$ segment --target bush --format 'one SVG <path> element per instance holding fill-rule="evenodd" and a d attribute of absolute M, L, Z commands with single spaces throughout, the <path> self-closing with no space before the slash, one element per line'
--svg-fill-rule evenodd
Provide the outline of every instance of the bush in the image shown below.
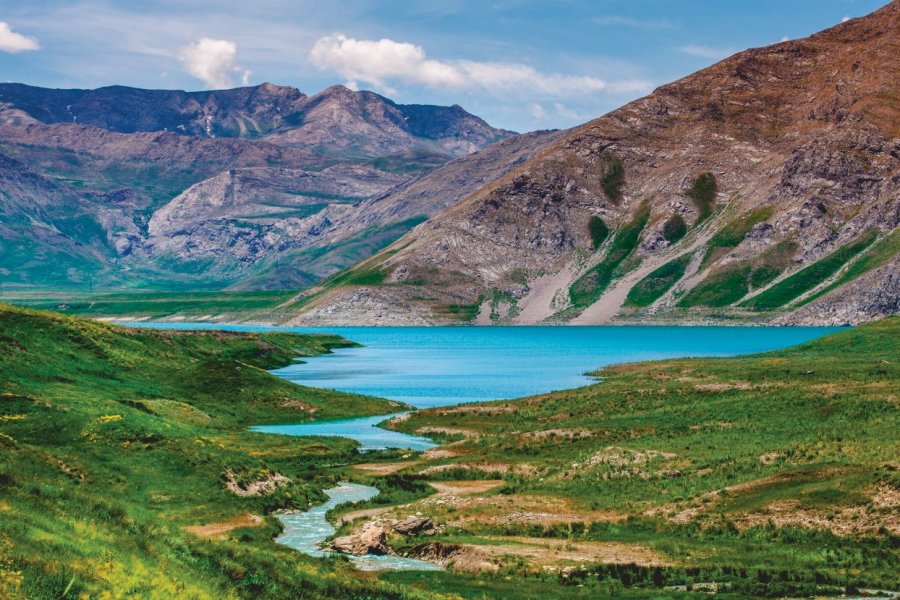
<path fill-rule="evenodd" d="M 698 210 L 698 217 L 696 223 L 700 223 L 711 215 L 713 206 L 718 190 L 716 178 L 712 173 L 706 172 L 696 177 L 693 181 L 691 187 L 685 191 L 686 195 L 693 199 L 694 203 Z"/>
<path fill-rule="evenodd" d="M 601 217 L 595 216 L 591 216 L 588 223 L 588 228 L 592 242 L 593 248 L 596 250 L 603 242 L 608 237 L 609 231 L 608 227 Z"/>
<path fill-rule="evenodd" d="M 675 214 L 664 224 L 663 231 L 663 237 L 672 244 L 682 239 L 687 232 L 687 225 L 683 218 L 680 214 Z"/>
<path fill-rule="evenodd" d="M 603 163 L 603 174 L 601 178 L 601 186 L 605 194 L 610 201 L 617 204 L 621 201 L 622 195 L 621 189 L 624 184 L 624 166 L 621 160 L 608 151 L 603 153 L 602 157 Z"/>

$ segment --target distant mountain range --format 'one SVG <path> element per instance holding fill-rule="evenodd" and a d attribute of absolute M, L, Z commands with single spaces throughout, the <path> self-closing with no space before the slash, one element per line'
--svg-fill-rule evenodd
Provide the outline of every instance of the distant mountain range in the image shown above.
<path fill-rule="evenodd" d="M 66 287 L 224 287 L 301 288 L 372 253 L 397 238 L 440 207 L 406 210 L 396 219 L 384 197 L 389 190 L 421 177 L 434 168 L 515 134 L 491 126 L 457 106 L 400 105 L 371 92 L 356 92 L 339 85 L 309 97 L 294 88 L 270 85 L 209 92 L 146 90 L 116 86 L 92 90 L 53 90 L 18 84 L 0 84 L 0 277 L 11 286 Z M 359 204 L 378 197 L 381 219 L 359 215 Z"/>
<path fill-rule="evenodd" d="M 295 323 L 528 323 L 703 322 L 735 319 L 816 324 L 856 323 L 900 312 L 900 2 L 895 1 L 866 17 L 853 19 L 810 37 L 742 52 L 560 136 L 518 166 L 428 220 L 377 255 L 297 299 Z"/>

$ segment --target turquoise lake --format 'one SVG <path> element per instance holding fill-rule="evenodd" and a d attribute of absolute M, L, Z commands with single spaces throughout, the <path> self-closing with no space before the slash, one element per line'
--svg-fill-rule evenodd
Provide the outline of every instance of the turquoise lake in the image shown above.
<path fill-rule="evenodd" d="M 839 328 L 811 327 L 688 327 L 682 326 L 546 327 L 388 327 L 284 328 L 198 324 L 136 324 L 140 326 L 171 328 L 203 328 L 249 331 L 281 330 L 302 333 L 337 333 L 364 346 L 357 348 L 340 349 L 272 372 L 298 384 L 382 397 L 404 402 L 419 408 L 520 397 L 587 385 L 594 380 L 585 373 L 610 364 L 667 358 L 736 355 L 776 349 L 802 343 L 834 331 Z M 387 417 L 370 417 L 335 421 L 258 427 L 259 431 L 290 435 L 338 435 L 359 440 L 363 450 L 394 447 L 422 450 L 434 445 L 428 439 L 391 432 L 376 426 Z"/>

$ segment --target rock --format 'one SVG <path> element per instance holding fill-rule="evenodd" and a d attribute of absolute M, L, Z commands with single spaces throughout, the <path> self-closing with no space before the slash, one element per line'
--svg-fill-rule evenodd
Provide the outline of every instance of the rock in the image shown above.
<path fill-rule="evenodd" d="M 404 535 L 414 535 L 419 533 L 423 533 L 427 535 L 428 531 L 434 532 L 434 525 L 432 521 L 426 517 L 416 516 L 410 516 L 403 520 L 394 522 L 392 526 L 394 531 Z"/>
<path fill-rule="evenodd" d="M 383 524 L 379 522 L 370 522 L 360 532 L 336 538 L 331 542 L 330 548 L 338 552 L 359 556 L 363 556 L 369 554 L 376 554 L 380 555 L 389 553 L 389 549 L 386 544 L 387 534 L 386 530 Z"/>

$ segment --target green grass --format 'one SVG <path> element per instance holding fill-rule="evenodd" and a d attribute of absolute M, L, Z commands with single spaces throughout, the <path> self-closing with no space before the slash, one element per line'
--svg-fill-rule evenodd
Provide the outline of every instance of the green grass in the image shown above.
<path fill-rule="evenodd" d="M 714 174 L 707 172 L 697 176 L 692 182 L 691 187 L 686 190 L 685 194 L 693 200 L 698 211 L 698 215 L 695 226 L 711 216 L 713 207 L 718 190 L 718 185 Z"/>
<path fill-rule="evenodd" d="M 585 273 L 570 286 L 570 298 L 574 307 L 587 307 L 598 299 L 617 273 L 617 269 L 632 253 L 637 246 L 641 233 L 649 219 L 650 211 L 648 205 L 643 205 L 638 211 L 631 221 L 623 225 L 616 233 L 603 260 Z"/>
<path fill-rule="evenodd" d="M 232 292 L 217 291 L 203 292 L 148 292 L 136 291 L 96 294 L 75 294 L 49 290 L 26 293 L 13 291 L 0 299 L 18 305 L 38 309 L 54 310 L 68 315 L 91 317 L 124 317 L 145 318 L 158 320 L 178 316 L 187 318 L 204 316 L 237 315 L 247 316 L 270 311 L 293 296 L 294 292 L 279 291 L 269 292 L 264 291 Z"/>
<path fill-rule="evenodd" d="M 569 506 L 621 515 L 623 520 L 585 524 L 580 515 L 556 525 L 525 525 L 497 520 L 479 520 L 477 510 L 461 507 L 449 516 L 457 524 L 432 539 L 461 540 L 467 536 L 514 535 L 573 541 L 617 542 L 651 549 L 674 564 L 658 569 L 591 564 L 565 581 L 592 587 L 600 580 L 626 587 L 626 591 L 717 581 L 737 596 L 803 596 L 851 591 L 857 587 L 896 589 L 900 584 L 900 539 L 896 532 L 896 508 L 878 509 L 875 494 L 900 494 L 900 477 L 897 472 L 900 378 L 900 316 L 837 333 L 791 349 L 733 358 L 667 360 L 609 367 L 595 374 L 603 381 L 583 388 L 502 403 L 505 411 L 453 413 L 436 409 L 417 412 L 396 428 L 410 432 L 422 427 L 461 427 L 479 434 L 453 447 L 463 455 L 442 464 L 488 463 L 530 467 L 524 474 L 506 474 L 496 504 L 515 512 L 518 500 L 538 496 L 548 512 L 564 498 Z M 592 435 L 575 438 L 525 435 L 550 429 L 589 431 Z M 527 569 L 513 570 L 514 577 L 533 577 L 541 590 L 541 576 Z M 779 515 L 795 519 L 779 523 Z"/>
<path fill-rule="evenodd" d="M 739 245 L 756 224 L 763 222 L 770 218 L 772 214 L 771 206 L 752 210 L 727 224 L 714 235 L 707 244 L 707 250 L 702 263 L 702 267 L 716 259 L 723 253 Z"/>
<path fill-rule="evenodd" d="M 814 300 L 872 270 L 882 267 L 900 253 L 900 229 L 896 229 L 871 245 L 860 258 L 853 263 L 845 272 L 832 283 L 803 300 L 800 304 L 805 304 Z"/>
<path fill-rule="evenodd" d="M 681 308 L 698 306 L 719 307 L 728 306 L 738 301 L 751 291 L 767 284 L 780 275 L 789 264 L 796 250 L 796 244 L 790 240 L 781 242 L 755 259 L 732 264 L 714 271 L 682 297 L 678 304 Z"/>
<path fill-rule="evenodd" d="M 855 240 L 836 250 L 830 254 L 795 273 L 745 303 L 750 308 L 757 310 L 772 310 L 783 306 L 820 284 L 825 280 L 835 274 L 844 264 L 871 245 L 875 241 L 876 235 L 873 231 L 862 235 Z"/>
<path fill-rule="evenodd" d="M 677 258 L 661 266 L 639 282 L 630 290 L 626 299 L 626 306 L 645 307 L 652 304 L 669 290 L 684 274 L 692 256 L 688 254 Z"/>
<path fill-rule="evenodd" d="M 238 529 L 221 541 L 196 536 L 183 529 L 252 513 L 263 516 L 280 507 L 302 507 L 324 498 L 320 490 L 335 481 L 319 465 L 359 461 L 353 441 L 331 438 L 288 438 L 250 432 L 247 425 L 390 412 L 397 408 L 382 400 L 296 386 L 265 371 L 291 363 L 296 356 L 319 354 L 349 343 L 335 336 L 131 330 L 56 314 L 0 305 L 0 597 L 41 599 L 67 597 L 213 598 L 356 597 L 386 598 L 425 597 L 359 576 L 341 562 L 315 560 L 273 543 L 278 523 L 268 515 L 259 527 Z M 240 497 L 225 489 L 227 475 L 244 484 L 267 476 L 278 471 L 292 481 L 269 495 Z"/>

